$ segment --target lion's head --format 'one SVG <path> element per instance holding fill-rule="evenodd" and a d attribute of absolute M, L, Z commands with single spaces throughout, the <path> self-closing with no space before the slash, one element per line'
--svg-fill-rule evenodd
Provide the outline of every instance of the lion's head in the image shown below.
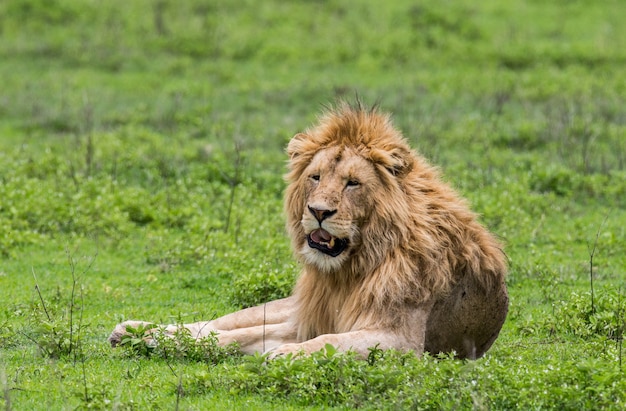
<path fill-rule="evenodd" d="M 371 109 L 355 108 L 342 104 L 338 109 L 329 111 L 321 117 L 319 126 L 296 135 L 289 144 L 287 150 L 290 159 L 285 207 L 294 249 L 304 263 L 327 273 L 375 266 L 389 251 L 410 236 L 406 228 L 399 227 L 397 223 L 409 219 L 411 206 L 407 202 L 403 179 L 415 168 L 417 158 L 399 133 L 391 124 L 388 116 Z"/>

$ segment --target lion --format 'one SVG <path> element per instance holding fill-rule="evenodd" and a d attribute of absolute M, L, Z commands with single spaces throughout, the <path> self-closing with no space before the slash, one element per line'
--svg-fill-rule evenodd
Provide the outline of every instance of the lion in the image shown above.
<path fill-rule="evenodd" d="M 507 260 L 500 243 L 477 219 L 464 200 L 442 180 L 437 170 L 410 148 L 403 136 L 393 125 L 390 116 L 376 108 L 342 102 L 327 109 L 320 117 L 317 125 L 293 137 L 286 148 L 289 159 L 284 207 L 291 244 L 302 269 L 291 296 L 229 314 L 217 319 L 181 325 L 199 339 L 216 333 L 220 346 L 236 342 L 244 354 L 269 353 L 269 357 L 291 354 L 309 354 L 331 345 L 340 351 L 352 350 L 364 358 L 375 347 L 416 353 L 453 353 L 459 358 L 479 358 L 488 350 L 498 336 L 508 311 L 508 296 L 505 283 Z M 149 324 L 141 321 L 127 321 L 116 326 L 109 339 L 113 346 L 119 344 L 128 327 Z M 161 332 L 173 335 L 180 325 L 159 326 Z"/>

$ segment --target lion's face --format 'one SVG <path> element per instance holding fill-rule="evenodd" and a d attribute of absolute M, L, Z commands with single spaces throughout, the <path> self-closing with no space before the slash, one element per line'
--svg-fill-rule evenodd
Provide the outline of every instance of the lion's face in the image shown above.
<path fill-rule="evenodd" d="M 352 251 L 360 246 L 361 240 L 361 230 L 368 218 L 373 205 L 372 193 L 376 191 L 380 182 L 373 164 L 358 154 L 353 149 L 335 146 L 321 150 L 315 154 L 301 176 L 300 182 L 303 186 L 303 197 L 301 225 L 304 238 L 300 239 L 298 251 L 307 263 L 317 266 L 322 271 L 338 270 L 350 256 Z"/>
<path fill-rule="evenodd" d="M 289 172 L 285 177 L 288 184 L 285 197 L 285 209 L 287 216 L 287 226 L 294 250 L 302 262 L 326 273 L 358 275 L 369 267 L 378 265 L 407 238 L 405 224 L 397 224 L 408 219 L 408 205 L 404 181 L 416 164 L 416 159 L 401 135 L 391 124 L 388 116 L 372 111 L 354 110 L 348 106 L 342 106 L 339 110 L 327 112 L 316 127 L 295 135 L 288 144 Z"/>

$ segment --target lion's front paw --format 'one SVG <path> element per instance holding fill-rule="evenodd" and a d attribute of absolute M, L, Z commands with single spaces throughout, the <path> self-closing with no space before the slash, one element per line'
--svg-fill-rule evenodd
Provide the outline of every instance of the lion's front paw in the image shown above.
<path fill-rule="evenodd" d="M 113 348 L 121 344 L 124 336 L 131 335 L 140 331 L 145 335 L 144 340 L 148 339 L 152 340 L 151 335 L 154 327 L 151 323 L 140 321 L 126 321 L 117 325 L 108 338 L 108 340 Z"/>
<path fill-rule="evenodd" d="M 294 357 L 299 356 L 307 354 L 306 353 L 301 344 L 293 344 L 284 344 L 277 347 L 266 352 L 268 353 L 267 359 L 270 360 L 280 357 L 286 356 L 291 354 Z"/>

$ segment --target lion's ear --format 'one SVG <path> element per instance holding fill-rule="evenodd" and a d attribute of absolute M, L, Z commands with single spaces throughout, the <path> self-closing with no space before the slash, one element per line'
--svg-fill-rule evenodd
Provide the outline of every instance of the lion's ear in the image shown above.
<path fill-rule="evenodd" d="M 413 169 L 414 159 L 412 153 L 406 147 L 397 146 L 390 149 L 380 149 L 372 150 L 371 155 L 374 162 L 381 165 L 394 176 L 398 177 L 402 177 Z"/>
<path fill-rule="evenodd" d="M 287 154 L 290 160 L 292 160 L 297 157 L 304 152 L 307 144 L 308 139 L 308 135 L 303 133 L 299 133 L 294 135 L 290 141 L 287 146 Z"/>

